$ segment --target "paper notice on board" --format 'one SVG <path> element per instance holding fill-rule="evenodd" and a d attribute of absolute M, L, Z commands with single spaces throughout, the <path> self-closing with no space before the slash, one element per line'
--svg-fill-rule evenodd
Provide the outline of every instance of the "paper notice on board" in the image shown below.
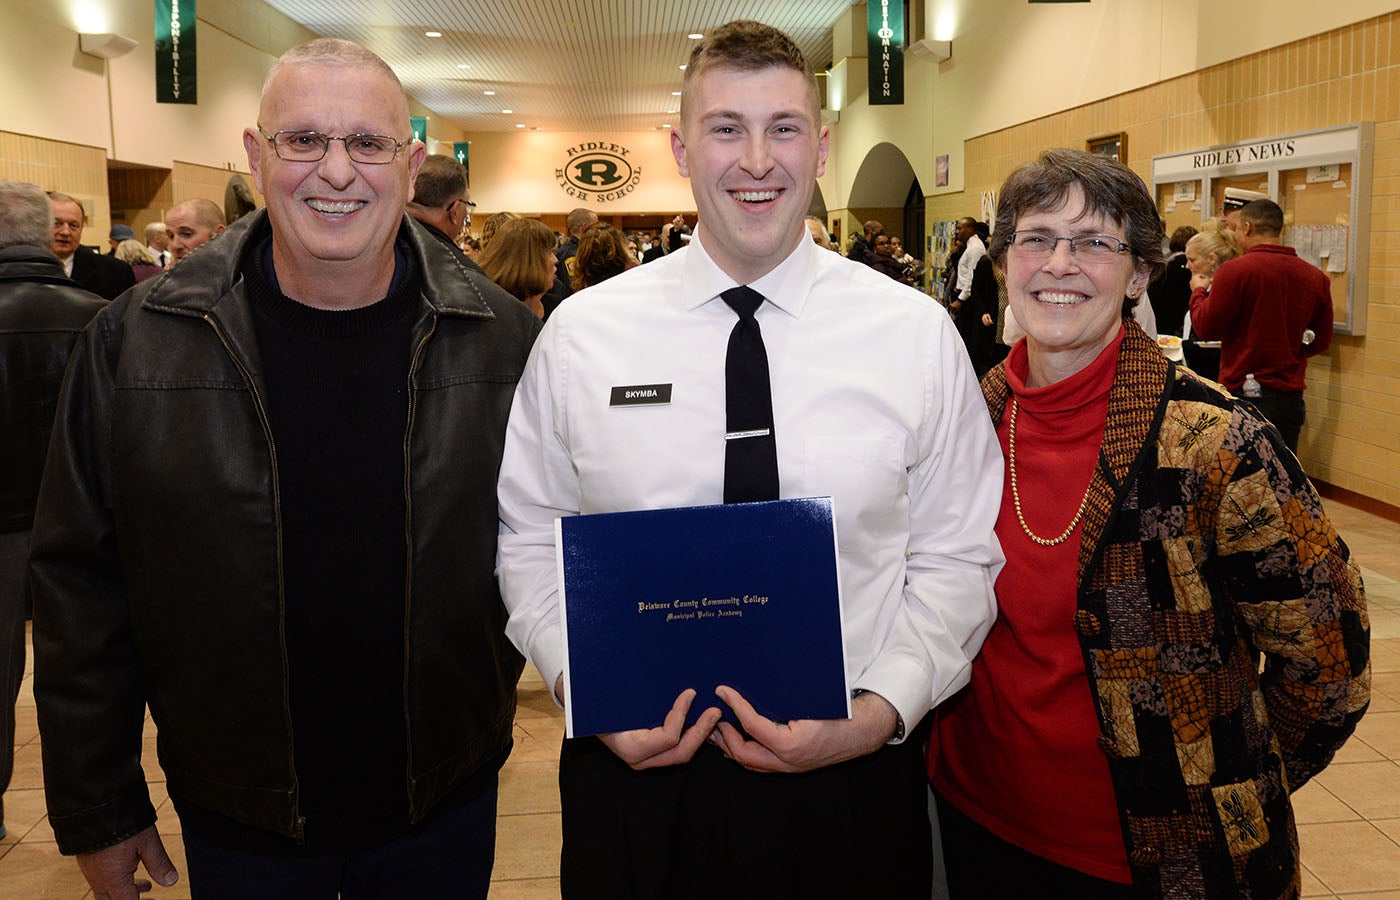
<path fill-rule="evenodd" d="M 1347 271 L 1347 230 L 1345 226 L 1332 225 L 1324 227 L 1328 250 L 1328 262 L 1325 271 L 1332 273 L 1341 273 Z"/>
<path fill-rule="evenodd" d="M 1299 258 L 1318 268 L 1322 268 L 1321 255 L 1318 249 L 1318 238 L 1316 226 L 1293 226 L 1288 233 L 1288 243 L 1295 249 Z"/>

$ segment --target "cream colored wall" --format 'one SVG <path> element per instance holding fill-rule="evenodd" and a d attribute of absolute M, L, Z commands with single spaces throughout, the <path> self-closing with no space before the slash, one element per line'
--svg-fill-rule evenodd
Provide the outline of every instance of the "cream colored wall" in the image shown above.
<path fill-rule="evenodd" d="M 866 104 L 864 29 L 865 3 L 855 4 L 833 28 L 834 46 L 852 54 L 843 67 L 839 57 L 831 79 L 842 107 L 840 124 L 833 128 L 833 153 L 837 179 L 826 195 L 831 209 L 844 208 L 866 150 L 885 140 L 897 144 L 910 160 L 926 194 L 958 192 L 964 188 L 964 142 L 968 138 L 1130 91 L 1267 48 L 1395 10 L 1394 0 L 1357 0 L 1321 4 L 1304 0 L 1232 0 L 1226 3 L 1191 0 L 1124 0 L 1109 3 L 1029 4 L 1022 0 L 923 0 L 934 37 L 952 42 L 952 58 L 942 63 L 906 54 L 906 105 L 872 109 Z M 934 186 L 934 160 L 943 153 L 950 156 L 949 186 Z M 1110 121 L 1104 132 L 1123 130 Z"/>
<path fill-rule="evenodd" d="M 109 148 L 110 134 L 104 62 L 79 52 L 76 19 L 65 9 L 66 4 L 5 0 L 4 27 L 0 27 L 0 89 L 3 93 L 5 112 L 1 124 L 7 131 L 49 138 L 69 143 Z"/>
<path fill-rule="evenodd" d="M 829 76 L 828 103 L 839 104 L 840 122 L 831 128 L 832 150 L 828 163 L 831 187 L 823 186 L 829 209 L 843 209 L 851 203 L 851 189 L 865 157 L 866 150 L 882 142 L 894 143 L 907 157 L 925 193 L 933 191 L 935 161 L 933 115 L 936 62 L 908 53 L 905 57 L 905 104 L 898 106 L 869 106 L 868 101 L 868 76 L 864 42 L 866 3 L 857 3 L 844 14 L 832 31 L 837 35 L 857 34 L 859 40 L 850 40 L 852 56 L 836 62 Z"/>
<path fill-rule="evenodd" d="M 1308 373 L 1308 417 L 1300 443 L 1300 457 L 1312 477 L 1400 507 L 1400 16 L 1399 12 L 1294 42 L 1058 114 L 1046 116 L 966 141 L 967 191 L 930 197 L 925 207 L 929 222 L 955 217 L 984 190 L 995 190 L 1016 166 L 1035 157 L 1044 147 L 1082 147 L 1085 136 L 1113 129 L 1129 133 L 1130 165 L 1149 182 L 1152 155 L 1361 121 L 1376 122 L 1371 197 L 1368 333 L 1361 337 L 1337 335 L 1330 350 L 1311 360 Z"/>
<path fill-rule="evenodd" d="M 187 159 L 218 168 L 247 168 L 240 135 L 243 127 L 255 121 L 260 84 L 277 53 L 311 33 L 292 25 L 262 4 L 239 4 L 226 0 L 203 0 L 198 25 L 198 105 L 155 103 L 153 38 L 155 13 L 151 3 L 114 3 L 101 6 L 80 0 L 27 3 L 5 1 L 5 27 L 0 30 L 0 84 L 5 85 L 6 106 L 5 127 L 13 131 L 106 148 L 110 159 L 169 168 L 172 159 Z M 117 32 L 140 42 L 135 50 L 105 63 L 78 51 L 78 30 Z M 249 37 L 235 37 L 214 23 L 225 20 L 250 29 Z M 91 22 L 86 16 L 99 9 L 105 18 Z M 271 39 L 283 42 L 283 46 L 258 47 Z"/>
<path fill-rule="evenodd" d="M 669 132 L 659 130 L 627 133 L 563 133 L 531 132 L 523 134 L 484 133 L 471 136 L 471 195 L 479 210 L 505 210 L 532 215 L 586 206 L 602 213 L 689 211 L 695 208 L 688 181 L 680 176 L 670 147 Z M 641 179 L 635 190 L 618 200 L 602 201 L 592 198 L 584 202 L 567 194 L 557 183 L 555 172 L 568 162 L 568 149 L 589 142 L 613 143 L 628 149 L 628 161 L 641 168 Z"/>

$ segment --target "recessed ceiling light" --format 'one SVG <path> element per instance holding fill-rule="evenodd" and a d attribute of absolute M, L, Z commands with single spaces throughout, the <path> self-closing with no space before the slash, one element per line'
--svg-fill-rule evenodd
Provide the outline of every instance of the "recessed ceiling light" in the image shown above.
<path fill-rule="evenodd" d="M 688 39 L 697 40 L 701 39 L 705 36 L 701 33 L 692 33 L 688 35 Z"/>
<path fill-rule="evenodd" d="M 663 129 L 669 129 L 673 126 L 669 123 L 663 125 L 659 127 Z"/>
<path fill-rule="evenodd" d="M 507 108 L 500 111 L 504 114 L 511 114 L 513 113 L 513 109 L 512 109 Z"/>
<path fill-rule="evenodd" d="M 686 64 L 682 64 L 677 67 L 681 70 L 685 70 L 688 66 Z"/>
<path fill-rule="evenodd" d="M 668 109 L 666 114 L 675 114 L 679 111 L 676 109 Z"/>
<path fill-rule="evenodd" d="M 427 31 L 424 36 L 431 38 L 440 38 L 442 35 L 442 33 L 437 31 Z"/>
<path fill-rule="evenodd" d="M 522 129 L 526 127 L 525 124 L 521 123 L 517 123 L 516 127 Z"/>
<path fill-rule="evenodd" d="M 458 64 L 457 67 L 459 69 L 463 69 L 463 70 L 472 68 L 470 64 L 464 64 Z"/>
<path fill-rule="evenodd" d="M 670 93 L 673 96 L 681 96 L 682 92 L 680 91 L 674 91 Z"/>
<path fill-rule="evenodd" d="M 495 96 L 496 92 L 492 90 L 486 90 L 482 92 L 486 96 Z"/>

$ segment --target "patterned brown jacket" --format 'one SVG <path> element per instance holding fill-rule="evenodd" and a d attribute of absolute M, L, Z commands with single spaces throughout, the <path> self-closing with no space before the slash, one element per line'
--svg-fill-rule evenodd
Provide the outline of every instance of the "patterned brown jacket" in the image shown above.
<path fill-rule="evenodd" d="M 1324 511 L 1319 497 L 1275 429 L 1246 404 L 1171 361 L 1129 320 L 1110 397 L 1103 442 L 1085 513 L 1075 623 L 1089 676 L 1137 893 L 1143 898 L 1295 898 L 1300 890 L 1298 842 L 1289 795 L 1325 767 L 1355 727 L 1370 700 L 1369 627 L 1361 575 Z M 993 421 L 999 421 L 1009 396 L 1004 369 L 998 365 L 982 383 Z"/>

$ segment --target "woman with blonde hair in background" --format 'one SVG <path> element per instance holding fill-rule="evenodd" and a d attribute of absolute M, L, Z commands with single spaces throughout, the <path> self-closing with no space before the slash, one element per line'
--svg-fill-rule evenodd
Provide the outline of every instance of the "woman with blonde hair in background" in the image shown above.
<path fill-rule="evenodd" d="M 128 239 L 120 241 L 114 250 L 115 258 L 131 266 L 135 277 L 138 282 L 160 274 L 163 270 L 146 245 L 136 239 Z"/>
<path fill-rule="evenodd" d="M 1186 265 L 1191 274 L 1190 290 L 1203 287 L 1208 293 L 1215 270 L 1223 263 L 1240 255 L 1242 251 L 1233 233 L 1216 218 L 1204 222 L 1201 230 L 1187 241 L 1185 251 Z M 1219 342 L 1201 342 L 1192 337 L 1189 309 L 1185 316 L 1182 329 L 1183 352 L 1187 366 L 1200 375 L 1211 380 L 1218 380 L 1220 360 Z"/>
<path fill-rule="evenodd" d="M 556 262 L 554 233 L 539 220 L 516 218 L 503 221 L 488 242 L 483 235 L 484 247 L 476 261 L 491 280 L 521 301 L 540 318 L 544 317 L 542 297 L 554 283 Z"/>

